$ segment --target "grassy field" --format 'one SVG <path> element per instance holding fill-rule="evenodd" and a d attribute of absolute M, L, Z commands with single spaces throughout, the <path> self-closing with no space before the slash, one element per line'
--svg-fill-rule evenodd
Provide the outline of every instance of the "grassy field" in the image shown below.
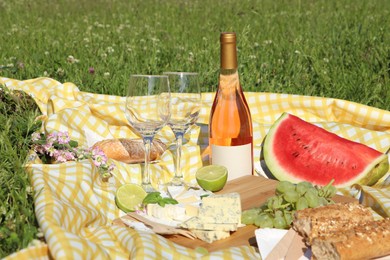
<path fill-rule="evenodd" d="M 245 91 L 289 93 L 338 98 L 354 101 L 390 111 L 390 31 L 390 1 L 384 0 L 361 1 L 345 0 L 300 0 L 284 1 L 262 0 L 225 1 L 175 0 L 160 1 L 154 0 L 86 0 L 82 1 L 16 0 L 8 1 L 0 0 L 0 76 L 23 80 L 43 76 L 53 78 L 61 82 L 74 82 L 82 91 L 118 95 L 123 95 L 130 73 L 147 73 L 156 74 L 165 71 L 196 71 L 201 74 L 203 91 L 216 91 L 219 63 L 219 32 L 224 31 L 237 31 L 241 82 Z M 1 101 L 0 168 L 0 258 L 27 246 L 39 233 L 33 210 L 31 187 L 22 166 L 28 150 L 28 138 L 33 128 L 33 118 L 39 114 L 34 105 L 25 100 L 0 92 Z"/>

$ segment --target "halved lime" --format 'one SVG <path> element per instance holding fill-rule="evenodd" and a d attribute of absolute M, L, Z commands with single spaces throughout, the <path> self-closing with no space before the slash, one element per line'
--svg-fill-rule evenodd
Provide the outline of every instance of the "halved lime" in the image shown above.
<path fill-rule="evenodd" d="M 135 211 L 136 207 L 140 205 L 147 194 L 143 188 L 140 185 L 128 183 L 129 184 L 124 184 L 117 189 L 115 198 L 117 206 L 124 212 Z"/>
<path fill-rule="evenodd" d="M 200 187 L 201 187 L 206 190 L 214 192 L 217 191 L 221 190 L 225 185 L 227 180 L 228 174 L 227 168 L 223 166 L 219 165 L 209 165 L 207 166 L 202 167 L 197 171 L 196 175 L 196 179 Z"/>

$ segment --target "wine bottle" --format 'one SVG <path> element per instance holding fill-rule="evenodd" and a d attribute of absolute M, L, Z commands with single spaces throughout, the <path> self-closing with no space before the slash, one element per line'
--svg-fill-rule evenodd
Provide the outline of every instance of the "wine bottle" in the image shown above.
<path fill-rule="evenodd" d="M 239 80 L 236 43 L 236 33 L 221 33 L 220 40 L 221 47 L 219 83 L 211 110 L 209 125 L 209 142 L 211 149 L 211 154 L 210 158 L 211 164 L 222 165 L 228 169 L 228 181 L 246 175 L 253 175 L 253 130 L 250 110 L 247 103 Z"/>

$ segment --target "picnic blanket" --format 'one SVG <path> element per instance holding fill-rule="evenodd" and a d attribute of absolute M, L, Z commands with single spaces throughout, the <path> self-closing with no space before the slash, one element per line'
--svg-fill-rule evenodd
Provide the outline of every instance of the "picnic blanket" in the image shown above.
<path fill-rule="evenodd" d="M 96 168 L 90 160 L 57 164 L 43 164 L 33 155 L 26 164 L 35 194 L 35 213 L 47 243 L 32 246 L 10 255 L 9 259 L 31 258 L 80 259 L 88 258 L 139 259 L 255 259 L 259 257 L 255 249 L 248 246 L 234 247 L 204 255 L 194 250 L 173 243 L 158 235 L 136 231 L 129 228 L 111 225 L 113 220 L 124 215 L 115 205 L 115 190 L 124 183 L 141 183 L 141 164 L 128 164 L 112 161 L 116 167 L 111 178 L 107 182 L 101 179 Z M 259 159 L 262 141 L 273 122 L 284 112 L 288 112 L 320 126 L 345 138 L 363 143 L 382 152 L 386 152 L 390 146 L 390 112 L 343 100 L 328 98 L 269 93 L 249 93 L 245 93 L 253 118 L 255 168 L 259 173 Z M 72 83 L 61 83 L 49 78 L 40 78 L 23 81 L 0 77 L 0 84 L 10 89 L 25 91 L 34 98 L 42 113 L 43 127 L 46 132 L 67 131 L 72 139 L 78 141 L 80 147 L 89 147 L 95 142 L 102 139 L 123 137 L 132 138 L 137 136 L 129 129 L 124 113 L 125 97 L 82 92 Z M 197 125 L 186 134 L 183 149 L 183 168 L 185 181 L 193 183 L 196 170 L 204 164 L 201 155 L 206 148 L 208 141 L 207 126 L 214 93 L 203 93 L 201 113 Z M 375 187 L 357 186 L 346 191 L 358 197 L 363 204 L 370 206 L 381 216 L 390 216 L 390 197 L 389 172 Z M 156 136 L 168 145 L 168 149 L 161 157 L 159 161 L 151 165 L 151 180 L 154 185 L 168 181 L 173 177 L 174 167 L 174 135 L 169 128 L 165 128 Z"/>

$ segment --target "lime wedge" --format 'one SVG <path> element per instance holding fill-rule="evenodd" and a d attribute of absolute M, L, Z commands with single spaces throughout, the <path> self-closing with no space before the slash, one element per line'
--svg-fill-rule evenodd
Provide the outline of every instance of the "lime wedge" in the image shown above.
<path fill-rule="evenodd" d="M 197 171 L 196 175 L 196 179 L 200 187 L 201 187 L 206 190 L 214 192 L 217 191 L 221 190 L 225 185 L 227 180 L 228 174 L 227 168 L 223 166 L 219 165 L 209 165 L 207 166 L 202 167 Z"/>
<path fill-rule="evenodd" d="M 115 198 L 118 208 L 125 212 L 134 211 L 136 210 L 136 207 L 140 205 L 147 194 L 144 190 L 140 185 L 134 184 L 128 183 L 130 184 L 124 184 L 117 189 Z"/>

